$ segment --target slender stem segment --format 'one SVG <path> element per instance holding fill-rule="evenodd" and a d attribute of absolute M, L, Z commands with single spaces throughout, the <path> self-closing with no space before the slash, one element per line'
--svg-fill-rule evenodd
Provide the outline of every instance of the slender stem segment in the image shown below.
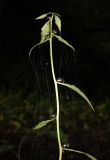
<path fill-rule="evenodd" d="M 59 118 L 59 97 L 58 90 L 58 86 L 55 76 L 54 65 L 53 60 L 52 45 L 52 26 L 53 14 L 50 20 L 50 42 L 49 40 L 50 44 L 50 55 L 51 67 L 52 73 L 54 84 L 55 90 L 56 100 L 57 112 L 56 119 L 57 133 L 58 142 L 59 148 L 59 160 L 63 159 L 62 158 L 62 148 L 60 135 L 60 131 Z"/>

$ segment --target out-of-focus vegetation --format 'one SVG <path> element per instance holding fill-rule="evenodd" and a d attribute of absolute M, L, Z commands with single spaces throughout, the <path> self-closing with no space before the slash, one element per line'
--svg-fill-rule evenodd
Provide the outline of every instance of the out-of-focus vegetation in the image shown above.
<path fill-rule="evenodd" d="M 0 152 L 0 159 L 5 160 L 18 159 L 19 153 L 19 143 L 21 148 L 21 158 L 24 160 L 32 159 L 36 159 L 40 156 L 37 153 L 39 152 L 42 160 L 45 157 L 50 158 L 48 157 L 50 154 L 52 159 L 56 158 L 57 152 L 55 149 L 57 144 L 55 136 L 55 131 L 52 125 L 47 127 L 40 133 L 35 132 L 31 129 L 36 123 L 36 106 L 40 108 L 43 112 L 45 118 L 45 114 L 49 113 L 51 111 L 47 111 L 47 104 L 43 98 L 41 102 L 37 100 L 37 106 L 36 103 L 36 90 L 37 88 L 35 79 L 31 66 L 26 59 L 22 60 L 16 60 L 16 64 L 9 57 L 3 62 L 1 63 L 2 71 L 1 78 L 0 99 Z M 92 101 L 94 107 L 96 111 L 95 113 L 91 111 L 88 105 L 84 103 L 81 99 L 73 101 L 68 101 L 68 103 L 63 102 L 61 113 L 62 111 L 62 117 L 61 115 L 63 132 L 62 137 L 65 141 L 69 143 L 73 148 L 85 151 L 95 156 L 99 159 L 103 160 L 109 160 L 110 154 L 110 143 L 109 145 L 110 137 L 110 106 L 110 102 L 109 98 L 103 98 L 97 101 L 93 96 Z M 73 159 L 73 154 L 68 158 Z M 68 121 L 64 121 L 67 116 Z M 65 158 L 66 157 L 70 156 L 65 154 Z M 6 64 L 7 68 L 4 67 Z M 43 158 L 41 155 L 44 155 Z"/>
<path fill-rule="evenodd" d="M 14 91 L 13 90 L 5 91 L 0 92 L 0 135 L 1 139 L 0 146 L 0 155 L 3 160 L 8 160 L 8 157 L 16 157 L 13 159 L 17 159 L 18 147 L 23 137 L 30 131 L 30 133 L 27 137 L 25 141 L 21 145 L 25 149 L 20 153 L 23 153 L 22 157 L 24 156 L 23 160 L 31 154 L 33 159 L 36 157 L 34 154 L 37 150 L 36 146 L 38 142 L 45 145 L 44 146 L 38 146 L 45 152 L 44 148 L 46 143 L 48 142 L 49 135 L 53 136 L 55 133 L 53 134 L 54 128 L 51 130 L 47 127 L 43 130 L 43 134 L 47 136 L 47 138 L 41 137 L 36 137 L 37 133 L 32 132 L 32 128 L 35 124 L 35 112 L 36 108 L 35 103 L 35 92 L 30 93 L 30 95 L 26 97 L 21 88 L 21 89 Z M 68 137 L 68 142 L 72 147 L 83 150 L 95 155 L 97 158 L 102 159 L 108 160 L 108 157 L 110 157 L 110 143 L 109 145 L 110 137 L 110 119 L 109 115 L 110 109 L 110 100 L 106 99 L 98 103 L 93 103 L 96 110 L 95 114 L 90 110 L 86 104 L 81 101 L 69 102 L 66 106 L 62 107 L 62 126 L 64 129 L 64 134 L 62 136 L 64 139 Z M 50 144 L 48 144 L 48 149 L 54 150 L 54 143 L 57 144 L 51 140 Z M 38 103 L 36 105 L 45 108 L 46 102 Z M 65 121 L 65 117 L 68 117 L 68 120 Z M 26 147 L 26 145 L 27 144 L 30 146 Z M 41 139 L 44 141 L 41 143 Z M 66 129 L 64 128 L 69 127 Z M 45 112 L 44 115 L 45 117 Z M 52 149 L 51 147 L 52 144 Z M 28 149 L 28 154 L 27 152 Z"/>

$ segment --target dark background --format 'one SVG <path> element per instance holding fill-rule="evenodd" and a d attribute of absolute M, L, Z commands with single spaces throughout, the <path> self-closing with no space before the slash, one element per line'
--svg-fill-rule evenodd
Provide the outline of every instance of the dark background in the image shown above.
<path fill-rule="evenodd" d="M 40 2 L 22 1 L 13 2 L 13 1 L 7 2 L 9 1 L 1 1 L 1 10 L 0 14 L 1 20 L 1 37 L 0 35 L 1 43 L 0 60 L 3 65 L 0 70 L 1 70 L 0 78 L 1 84 L 5 81 L 9 86 L 11 81 L 15 81 L 15 79 L 11 79 L 10 72 L 10 65 L 8 66 L 11 60 L 13 66 L 16 61 L 21 61 L 27 63 L 28 59 L 28 53 L 33 44 L 39 41 L 40 25 L 34 19 L 38 16 L 49 11 L 53 11 L 57 12 L 61 15 L 62 19 L 62 36 L 66 39 L 75 47 L 78 64 L 78 68 L 80 85 L 84 86 L 87 90 L 87 92 L 91 92 L 92 97 L 93 95 L 98 98 L 109 97 L 109 88 L 110 90 L 109 79 L 110 67 L 109 63 L 110 51 L 110 43 L 109 39 L 110 31 L 110 16 L 109 1 L 96 0 L 90 1 L 91 0 L 79 1 L 78 0 L 72 1 L 73 0 L 65 1 L 45 1 L 41 0 Z M 15 77 L 17 76 L 16 70 L 14 65 L 12 71 Z"/>
<path fill-rule="evenodd" d="M 74 124 L 74 138 L 75 146 L 95 155 L 101 160 L 109 160 L 110 158 L 109 144 L 110 138 L 110 120 L 109 115 L 110 109 L 110 100 L 109 102 L 110 94 L 110 67 L 109 63 L 110 55 L 110 0 L 83 0 L 85 1 L 77 0 L 57 0 L 53 1 L 51 0 L 29 1 L 11 1 L 1 0 L 0 3 L 0 77 L 0 121 L 1 125 L 0 130 L 0 135 L 1 139 L 0 148 L 1 157 L 3 160 L 16 159 L 17 147 L 20 141 L 27 131 L 27 128 L 31 128 L 33 123 L 33 114 L 34 112 L 33 107 L 36 103 L 32 101 L 35 97 L 35 76 L 33 72 L 32 65 L 29 59 L 28 54 L 31 47 L 40 40 L 40 30 L 42 23 L 35 21 L 35 18 L 44 13 L 50 12 L 55 12 L 61 14 L 62 24 L 62 36 L 76 48 L 77 68 L 77 82 L 79 87 L 84 90 L 96 106 L 96 114 L 91 116 L 89 110 L 83 119 L 83 110 L 77 109 L 75 113 L 80 113 L 81 117 L 74 116 L 78 122 Z M 32 139 L 36 140 L 36 136 L 31 135 L 25 144 L 28 145 L 32 144 L 31 149 L 31 153 L 33 153 L 32 149 L 33 147 Z M 80 134 L 84 138 L 80 142 Z M 88 123 L 92 127 L 88 129 L 87 128 Z M 25 158 L 23 160 L 27 158 L 25 153 L 22 153 Z M 85 129 L 82 124 L 84 122 Z M 71 131 L 70 135 L 73 136 Z M 76 142 L 75 138 L 79 141 Z M 78 129 L 78 128 L 80 128 L 80 133 Z M 91 152 L 91 146 L 93 149 Z M 26 147 L 26 153 L 28 150 Z"/>

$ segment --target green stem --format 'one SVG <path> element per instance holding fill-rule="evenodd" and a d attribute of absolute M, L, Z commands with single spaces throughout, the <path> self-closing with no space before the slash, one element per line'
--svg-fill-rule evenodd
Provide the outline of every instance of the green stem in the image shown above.
<path fill-rule="evenodd" d="M 50 22 L 50 42 L 49 40 L 50 44 L 50 55 L 51 67 L 52 73 L 54 84 L 55 90 L 56 100 L 57 112 L 56 119 L 57 133 L 58 142 L 59 148 L 59 160 L 63 159 L 62 158 L 62 148 L 60 135 L 60 131 L 59 118 L 59 113 L 60 115 L 59 110 L 59 100 L 58 87 L 57 80 L 56 82 L 54 67 L 53 60 L 52 45 L 52 23 L 53 17 L 52 15 Z"/>

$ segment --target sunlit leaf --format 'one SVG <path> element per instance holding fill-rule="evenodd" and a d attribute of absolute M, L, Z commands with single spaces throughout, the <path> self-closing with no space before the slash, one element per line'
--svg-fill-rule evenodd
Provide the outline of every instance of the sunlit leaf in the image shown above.
<path fill-rule="evenodd" d="M 56 120 L 54 119 L 56 118 L 49 120 L 47 120 L 40 122 L 33 128 L 34 130 L 39 129 L 45 126 L 52 121 Z"/>
<path fill-rule="evenodd" d="M 55 15 L 55 23 L 57 26 L 60 33 L 61 31 L 61 18 L 60 20 L 59 16 Z"/>
<path fill-rule="evenodd" d="M 92 160 L 97 160 L 95 157 L 87 153 L 77 150 L 71 149 L 63 148 L 63 150 L 73 152 L 85 155 L 86 156 Z"/>
<path fill-rule="evenodd" d="M 31 48 L 29 52 L 29 56 L 30 56 L 33 50 L 38 46 L 50 40 L 48 39 L 43 41 L 42 41 L 39 43 L 35 45 Z"/>
<path fill-rule="evenodd" d="M 48 13 L 47 14 L 43 14 L 35 19 L 35 20 L 42 19 L 46 17 L 47 17 Z"/>
<path fill-rule="evenodd" d="M 69 88 L 78 93 L 81 97 L 87 101 L 91 108 L 95 111 L 92 105 L 87 97 L 79 88 L 74 85 L 72 85 L 65 83 L 61 83 L 57 81 L 58 84 L 65 86 Z"/>
<path fill-rule="evenodd" d="M 54 37 L 55 37 L 60 41 L 71 48 L 75 51 L 74 47 L 71 45 L 65 40 L 60 36 L 54 35 Z"/>

